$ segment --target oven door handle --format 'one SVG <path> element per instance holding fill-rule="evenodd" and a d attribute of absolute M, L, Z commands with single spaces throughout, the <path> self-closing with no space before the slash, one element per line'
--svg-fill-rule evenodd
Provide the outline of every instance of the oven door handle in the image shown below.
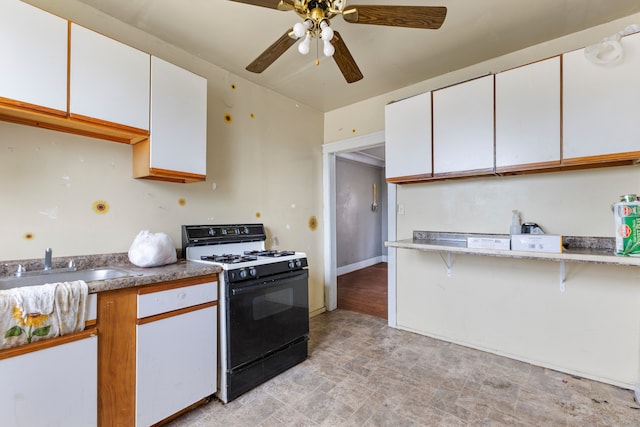
<path fill-rule="evenodd" d="M 236 296 L 253 292 L 260 291 L 266 289 L 277 287 L 281 287 L 285 285 L 290 282 L 308 278 L 308 274 L 307 270 L 304 270 L 299 273 L 292 275 L 287 274 L 287 276 L 276 279 L 265 281 L 255 280 L 257 281 L 253 283 L 260 283 L 255 285 L 248 284 L 244 286 L 236 288 L 231 289 L 231 295 Z"/>

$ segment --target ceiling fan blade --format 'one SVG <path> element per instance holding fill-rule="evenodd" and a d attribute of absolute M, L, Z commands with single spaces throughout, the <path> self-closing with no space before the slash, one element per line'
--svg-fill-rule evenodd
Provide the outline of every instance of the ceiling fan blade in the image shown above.
<path fill-rule="evenodd" d="M 232 1 L 252 5 L 274 9 L 286 11 L 287 10 L 292 10 L 294 7 L 293 0 L 229 0 Z"/>
<path fill-rule="evenodd" d="M 335 49 L 333 57 L 344 77 L 348 83 L 352 83 L 361 80 L 363 76 L 355 61 L 339 33 L 335 31 L 331 42 Z"/>
<path fill-rule="evenodd" d="M 369 5 L 353 5 L 344 10 L 342 14 L 345 21 L 352 23 L 393 26 L 426 29 L 436 29 L 440 28 L 444 21 L 447 13 L 447 8 L 442 6 L 391 6 Z"/>
<path fill-rule="evenodd" d="M 275 42 L 270 46 L 251 63 L 246 68 L 246 70 L 256 73 L 260 73 L 264 71 L 295 43 L 297 40 L 289 35 L 293 29 L 291 29 L 286 32 Z"/>

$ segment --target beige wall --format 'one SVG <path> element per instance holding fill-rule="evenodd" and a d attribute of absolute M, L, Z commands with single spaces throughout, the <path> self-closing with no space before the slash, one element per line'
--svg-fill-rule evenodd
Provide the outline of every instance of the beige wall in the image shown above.
<path fill-rule="evenodd" d="M 560 291 L 560 265 L 554 262 L 504 259 L 458 255 L 453 257 L 452 275 L 448 276 L 441 254 L 397 249 L 397 324 L 401 328 L 624 386 L 630 387 L 640 382 L 640 268 L 566 263 L 566 291 Z M 397 215 L 397 239 L 411 238 L 414 230 L 509 233 L 512 209 L 523 211 L 523 220 L 537 222 L 550 234 L 614 237 L 614 227 L 610 206 L 621 194 L 640 192 L 640 168 L 629 166 L 606 169 L 519 176 L 480 178 L 397 186 L 397 202 L 405 206 L 405 215 Z M 497 72 L 586 46 L 619 31 L 630 24 L 640 22 L 640 14 L 514 53 L 330 112 L 325 115 L 324 142 L 328 143 L 384 130 L 384 105 L 391 101 L 445 86 L 491 72 Z"/>
<path fill-rule="evenodd" d="M 249 222 L 264 222 L 268 233 L 267 246 L 307 252 L 310 266 L 310 311 L 324 309 L 322 238 L 322 223 L 315 230 L 309 227 L 310 218 L 322 219 L 322 167 L 321 154 L 323 114 L 242 79 L 72 1 L 56 2 L 34 0 L 30 2 L 190 70 L 208 79 L 208 114 L 207 179 L 205 183 L 180 184 L 131 179 L 132 148 L 126 145 L 0 122 L 0 181 L 3 185 L 3 200 L 0 215 L 0 260 L 42 257 L 47 246 L 53 248 L 54 257 L 127 251 L 136 234 L 142 229 L 167 232 L 180 247 L 180 225 L 186 224 Z M 102 200 L 108 202 L 109 210 L 104 214 L 93 212 L 93 203 Z M 224 120 L 225 114 L 231 114 L 231 124 Z"/>

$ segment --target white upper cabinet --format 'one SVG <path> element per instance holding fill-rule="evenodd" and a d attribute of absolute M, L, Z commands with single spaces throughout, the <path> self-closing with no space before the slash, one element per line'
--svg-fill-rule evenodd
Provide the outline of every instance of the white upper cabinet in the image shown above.
<path fill-rule="evenodd" d="M 563 107 L 563 159 L 567 159 L 640 151 L 640 86 L 639 82 L 640 70 L 640 33 L 622 38 L 623 58 L 619 63 L 605 65 L 595 64 L 586 59 L 583 48 L 563 55 L 563 88 L 564 92 Z"/>
<path fill-rule="evenodd" d="M 492 75 L 469 81 L 442 89 L 433 92 L 433 140 L 434 174 L 453 174 L 460 172 L 494 169 L 494 79 Z"/>
<path fill-rule="evenodd" d="M 67 71 L 68 21 L 17 0 L 1 0 L 0 5 L 0 55 L 2 63 L 0 67 L 0 97 L 59 111 L 62 115 L 67 109 Z"/>
<path fill-rule="evenodd" d="M 158 58 L 152 56 L 151 79 L 151 119 L 150 168 L 181 172 L 189 174 L 206 175 L 206 127 L 207 83 L 206 79 Z"/>
<path fill-rule="evenodd" d="M 496 168 L 537 163 L 560 162 L 560 141 L 561 131 L 560 124 L 561 88 L 560 57 L 554 57 L 549 59 L 496 74 L 495 86 L 496 108 Z"/>
<path fill-rule="evenodd" d="M 431 175 L 432 171 L 431 103 L 431 92 L 429 92 L 386 105 L 385 110 L 385 143 L 386 177 L 390 178 L 420 175 Z"/>
<path fill-rule="evenodd" d="M 149 130 L 150 74 L 150 55 L 76 24 L 71 25 L 70 78 L 70 115 L 78 115 L 145 130 Z"/>

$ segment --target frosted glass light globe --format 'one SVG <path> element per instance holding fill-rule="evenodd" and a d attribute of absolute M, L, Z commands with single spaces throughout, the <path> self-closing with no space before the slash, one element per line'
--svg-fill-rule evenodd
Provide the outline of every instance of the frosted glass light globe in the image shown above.
<path fill-rule="evenodd" d="M 324 42 L 332 40 L 333 36 L 334 36 L 334 32 L 332 28 L 328 26 L 324 27 L 321 32 L 321 37 Z"/>
<path fill-rule="evenodd" d="M 304 24 L 300 22 L 297 22 L 293 27 L 293 31 L 296 37 L 299 38 L 303 37 L 306 33 L 307 30 Z"/>
<path fill-rule="evenodd" d="M 309 53 L 310 47 L 310 41 L 311 37 L 308 33 L 302 42 L 298 45 L 298 49 L 299 53 L 303 55 L 307 55 Z"/>
<path fill-rule="evenodd" d="M 324 41 L 324 45 L 323 52 L 325 56 L 330 57 L 335 53 L 335 49 L 334 46 L 329 42 L 331 41 Z"/>

